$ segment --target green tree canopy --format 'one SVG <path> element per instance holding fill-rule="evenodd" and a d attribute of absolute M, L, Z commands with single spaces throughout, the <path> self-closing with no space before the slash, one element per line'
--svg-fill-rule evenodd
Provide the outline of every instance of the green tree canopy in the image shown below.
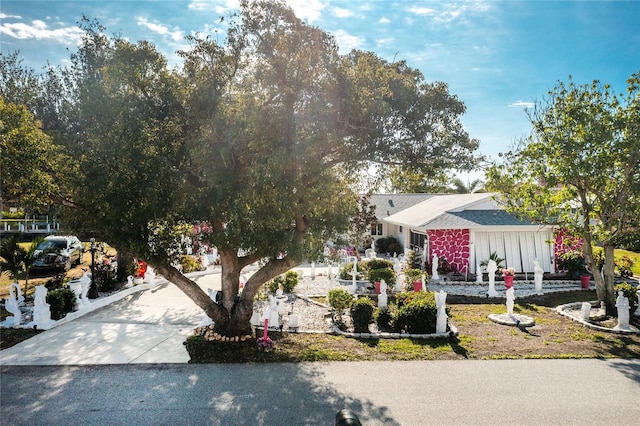
<path fill-rule="evenodd" d="M 477 142 L 470 139 L 458 121 L 465 107 L 442 83 L 425 84 L 422 74 L 401 62 L 389 63 L 368 52 L 355 51 L 341 56 L 332 36 L 299 20 L 288 6 L 278 1 L 241 2 L 240 13 L 227 19 L 230 27 L 222 44 L 207 37 L 189 36 L 190 48 L 182 52 L 182 68 L 172 70 L 152 44 L 106 37 L 100 24 L 84 19 L 85 37 L 77 53 L 72 54 L 72 66 L 47 74 L 45 111 L 59 112 L 45 121 L 57 142 L 71 150 L 79 164 L 69 197 L 76 209 L 67 216 L 76 229 L 84 228 L 119 248 L 147 261 L 197 303 L 214 321 L 219 332 L 230 337 L 249 333 L 254 297 L 262 284 L 319 252 L 327 239 L 348 232 L 349 219 L 367 208 L 358 206 L 359 195 L 352 187 L 356 175 L 377 163 L 383 176 L 387 167 L 398 167 L 407 162 L 426 169 L 473 162 Z M 218 248 L 222 266 L 222 304 L 215 304 L 202 289 L 172 266 L 180 249 L 180 237 L 196 224 L 200 225 L 195 238 Z M 247 281 L 241 293 L 238 286 L 241 269 L 259 260 L 262 267 Z"/>
<path fill-rule="evenodd" d="M 0 96 L 0 185 L 1 191 L 0 200 L 14 202 L 22 207 L 35 212 L 47 212 L 54 200 L 60 200 L 61 186 L 65 179 L 65 173 L 64 166 L 66 162 L 59 148 L 53 144 L 51 139 L 42 129 L 41 123 L 35 119 L 25 106 L 6 102 L 4 98 Z"/>
<path fill-rule="evenodd" d="M 637 232 L 640 221 L 640 110 L 639 73 L 629 77 L 627 95 L 615 95 L 608 86 L 595 81 L 588 85 L 577 85 L 570 79 L 568 84 L 561 83 L 549 93 L 549 99 L 539 103 L 529 117 L 533 127 L 533 133 L 513 150 L 503 155 L 503 161 L 490 168 L 488 188 L 505 194 L 503 198 L 508 208 L 538 222 L 554 224 L 584 238 L 585 256 L 593 271 L 597 271 L 591 251 L 592 244 L 598 243 L 604 247 L 605 256 L 604 279 L 598 273 L 594 273 L 598 298 L 612 307 L 614 302 L 613 285 L 613 249 L 624 239 Z"/>

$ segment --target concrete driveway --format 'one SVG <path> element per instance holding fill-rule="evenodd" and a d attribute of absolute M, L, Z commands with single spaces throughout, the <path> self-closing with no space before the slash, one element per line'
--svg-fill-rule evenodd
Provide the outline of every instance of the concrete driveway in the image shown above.
<path fill-rule="evenodd" d="M 0 352 L 0 365 L 70 365 L 188 363 L 189 357 L 183 343 L 185 338 L 193 332 L 193 328 L 204 318 L 202 310 L 198 307 L 174 285 L 165 282 L 149 290 L 137 292 L 115 302 L 41 333 L 26 341 Z M 220 289 L 220 272 L 192 277 L 204 289 L 211 288 Z"/>

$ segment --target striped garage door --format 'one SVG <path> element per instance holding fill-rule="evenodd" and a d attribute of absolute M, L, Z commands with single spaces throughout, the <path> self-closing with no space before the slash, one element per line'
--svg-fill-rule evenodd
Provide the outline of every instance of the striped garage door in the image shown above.
<path fill-rule="evenodd" d="M 504 264 L 508 267 L 514 267 L 517 272 L 533 272 L 534 268 L 534 260 L 538 260 L 545 272 L 551 272 L 554 270 L 553 261 L 553 245 L 546 242 L 553 240 L 553 235 L 551 231 L 541 231 L 537 232 L 475 232 L 473 237 L 476 263 L 488 260 L 491 253 L 496 252 L 498 256 L 505 259 Z"/>

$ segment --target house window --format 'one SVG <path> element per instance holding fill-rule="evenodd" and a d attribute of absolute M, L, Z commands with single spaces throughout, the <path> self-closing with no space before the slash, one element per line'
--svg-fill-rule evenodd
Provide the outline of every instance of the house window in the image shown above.
<path fill-rule="evenodd" d="M 415 250 L 419 249 L 420 250 L 424 247 L 424 243 L 425 241 L 426 235 L 413 232 L 412 231 L 410 236 L 411 246 L 414 251 Z"/>
<path fill-rule="evenodd" d="M 399 226 L 399 232 L 402 233 L 403 231 L 403 227 L 401 226 Z"/>
<path fill-rule="evenodd" d="M 382 223 L 377 223 L 379 224 L 372 225 L 371 228 L 371 235 L 376 236 L 381 236 L 383 235 L 382 230 Z"/>

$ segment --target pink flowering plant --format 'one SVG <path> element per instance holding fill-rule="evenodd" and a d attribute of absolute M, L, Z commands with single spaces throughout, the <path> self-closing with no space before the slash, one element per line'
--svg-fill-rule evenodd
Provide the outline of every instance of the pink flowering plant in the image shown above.
<path fill-rule="evenodd" d="M 266 352 L 268 352 L 274 349 L 275 345 L 275 344 L 271 338 L 267 337 L 261 337 L 257 339 L 257 343 L 259 348 Z"/>
<path fill-rule="evenodd" d="M 502 275 L 503 277 L 510 276 L 514 276 L 515 274 L 515 269 L 512 267 L 508 267 L 510 268 L 503 268 L 501 269 Z"/>

